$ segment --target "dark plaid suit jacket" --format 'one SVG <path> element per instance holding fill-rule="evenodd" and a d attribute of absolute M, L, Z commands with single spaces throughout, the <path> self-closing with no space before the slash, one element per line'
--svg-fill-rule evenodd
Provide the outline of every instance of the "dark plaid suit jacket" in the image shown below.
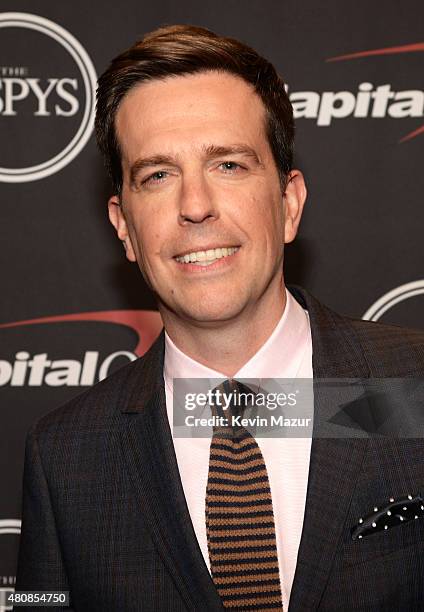
<path fill-rule="evenodd" d="M 24 479 L 23 522 L 16 589 L 70 590 L 73 609 L 91 612 L 223 611 L 197 542 L 184 497 L 166 413 L 162 371 L 164 343 L 162 334 L 149 352 L 61 408 L 42 418 L 28 433 Z M 424 611 L 424 518 L 352 542 L 350 531 L 358 518 L 380 503 L 410 493 L 424 493 L 424 441 L 420 439 L 313 439 L 305 516 L 289 612 L 322 611 Z M 298 301 L 309 310 L 312 332 L 314 377 L 422 377 L 424 372 L 424 333 L 342 317 L 329 310 L 301 288 L 288 287 Z M 315 402 L 315 416 L 318 422 L 326 402 Z"/>

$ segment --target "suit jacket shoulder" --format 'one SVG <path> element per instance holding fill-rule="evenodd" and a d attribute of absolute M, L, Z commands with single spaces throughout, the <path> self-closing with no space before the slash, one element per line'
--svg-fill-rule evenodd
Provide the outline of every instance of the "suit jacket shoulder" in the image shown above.
<path fill-rule="evenodd" d="M 403 376 L 424 375 L 424 331 L 415 329 L 361 320 L 352 320 L 352 325 L 363 348 L 366 359 L 372 365 L 371 369 L 374 375 L 397 376 Z"/>
<path fill-rule="evenodd" d="M 298 302 L 308 310 L 311 326 L 314 357 L 314 375 L 321 376 L 320 364 L 325 362 L 327 370 L 330 364 L 334 375 L 347 377 L 353 374 L 356 369 L 360 370 L 360 364 L 367 367 L 369 376 L 378 377 L 424 376 L 424 331 L 352 318 L 338 314 L 322 304 L 312 295 L 297 285 L 287 287 Z M 342 365 L 345 360 L 351 360 L 346 366 Z"/>
<path fill-rule="evenodd" d="M 132 406 L 136 409 L 146 404 L 155 393 L 159 393 L 163 380 L 162 370 L 164 347 L 164 333 L 162 332 L 146 354 L 116 371 L 106 378 L 74 398 L 43 416 L 32 426 L 31 431 L 42 433 L 57 428 L 64 428 L 71 431 L 86 428 L 110 427 L 114 420 L 118 419 L 121 412 Z"/>

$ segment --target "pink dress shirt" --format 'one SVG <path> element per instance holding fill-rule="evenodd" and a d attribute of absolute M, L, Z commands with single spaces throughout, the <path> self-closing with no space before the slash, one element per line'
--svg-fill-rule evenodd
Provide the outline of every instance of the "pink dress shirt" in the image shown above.
<path fill-rule="evenodd" d="M 308 478 L 311 444 L 311 437 L 299 438 L 256 438 L 266 463 L 272 496 L 283 603 L 283 610 L 287 612 L 296 565 L 303 524 Z M 280 320 L 269 338 L 249 361 L 235 374 L 234 378 L 312 378 L 312 341 L 308 314 L 286 289 L 287 299 L 285 309 Z M 205 500 L 209 461 L 210 438 L 180 438 L 174 437 L 173 441 L 183 488 L 194 529 L 206 564 L 210 571 L 205 522 Z M 165 349 L 164 372 L 167 412 L 171 430 L 173 421 L 173 378 L 228 378 L 222 374 L 195 361 L 181 352 L 165 332 Z"/>

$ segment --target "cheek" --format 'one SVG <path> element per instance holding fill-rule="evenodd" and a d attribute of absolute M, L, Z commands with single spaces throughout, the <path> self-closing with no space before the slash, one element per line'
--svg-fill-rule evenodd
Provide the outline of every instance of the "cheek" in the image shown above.
<path fill-rule="evenodd" d="M 130 231 L 130 235 L 133 246 L 136 253 L 137 259 L 139 262 L 143 262 L 147 259 L 152 248 L 152 237 L 151 233 L 144 231 L 145 224 L 139 223 L 132 225 Z"/>
<path fill-rule="evenodd" d="M 284 228 L 283 205 L 282 198 L 270 191 L 264 189 L 264 192 L 258 196 L 250 198 L 249 205 L 246 216 L 247 223 L 250 231 L 258 236 L 262 236 L 267 240 L 275 240 L 279 241 L 284 234 Z"/>
<path fill-rule="evenodd" d="M 156 273 L 162 262 L 162 252 L 167 243 L 159 223 L 152 224 L 150 219 L 143 220 L 139 219 L 137 223 L 133 228 L 131 238 L 135 249 L 137 261 L 142 271 L 146 273 L 151 280 L 156 277 Z"/>
<path fill-rule="evenodd" d="M 134 212 L 138 209 L 135 207 L 133 208 L 136 209 L 131 211 L 131 216 L 129 220 L 129 229 L 132 240 L 136 244 L 139 251 L 145 251 L 149 244 L 151 237 L 152 232 L 145 229 L 151 226 L 150 225 L 148 216 L 140 214 L 140 212 Z"/>

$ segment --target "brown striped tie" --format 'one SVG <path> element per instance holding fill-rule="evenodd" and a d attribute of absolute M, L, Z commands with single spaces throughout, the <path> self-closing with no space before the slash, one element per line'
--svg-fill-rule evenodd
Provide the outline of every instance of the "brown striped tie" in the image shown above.
<path fill-rule="evenodd" d="M 235 611 L 274 611 L 282 608 L 282 601 L 272 502 L 269 482 L 264 460 L 258 444 L 244 427 L 215 427 L 211 444 L 209 470 L 206 497 L 206 523 L 208 546 L 212 577 L 225 607 Z M 232 379 L 216 388 L 227 394 L 243 392 L 252 394 L 252 390 Z M 211 407 L 214 415 L 224 415 L 231 420 L 231 415 L 241 414 L 243 408 L 233 403 L 226 412 L 216 405 Z"/>

